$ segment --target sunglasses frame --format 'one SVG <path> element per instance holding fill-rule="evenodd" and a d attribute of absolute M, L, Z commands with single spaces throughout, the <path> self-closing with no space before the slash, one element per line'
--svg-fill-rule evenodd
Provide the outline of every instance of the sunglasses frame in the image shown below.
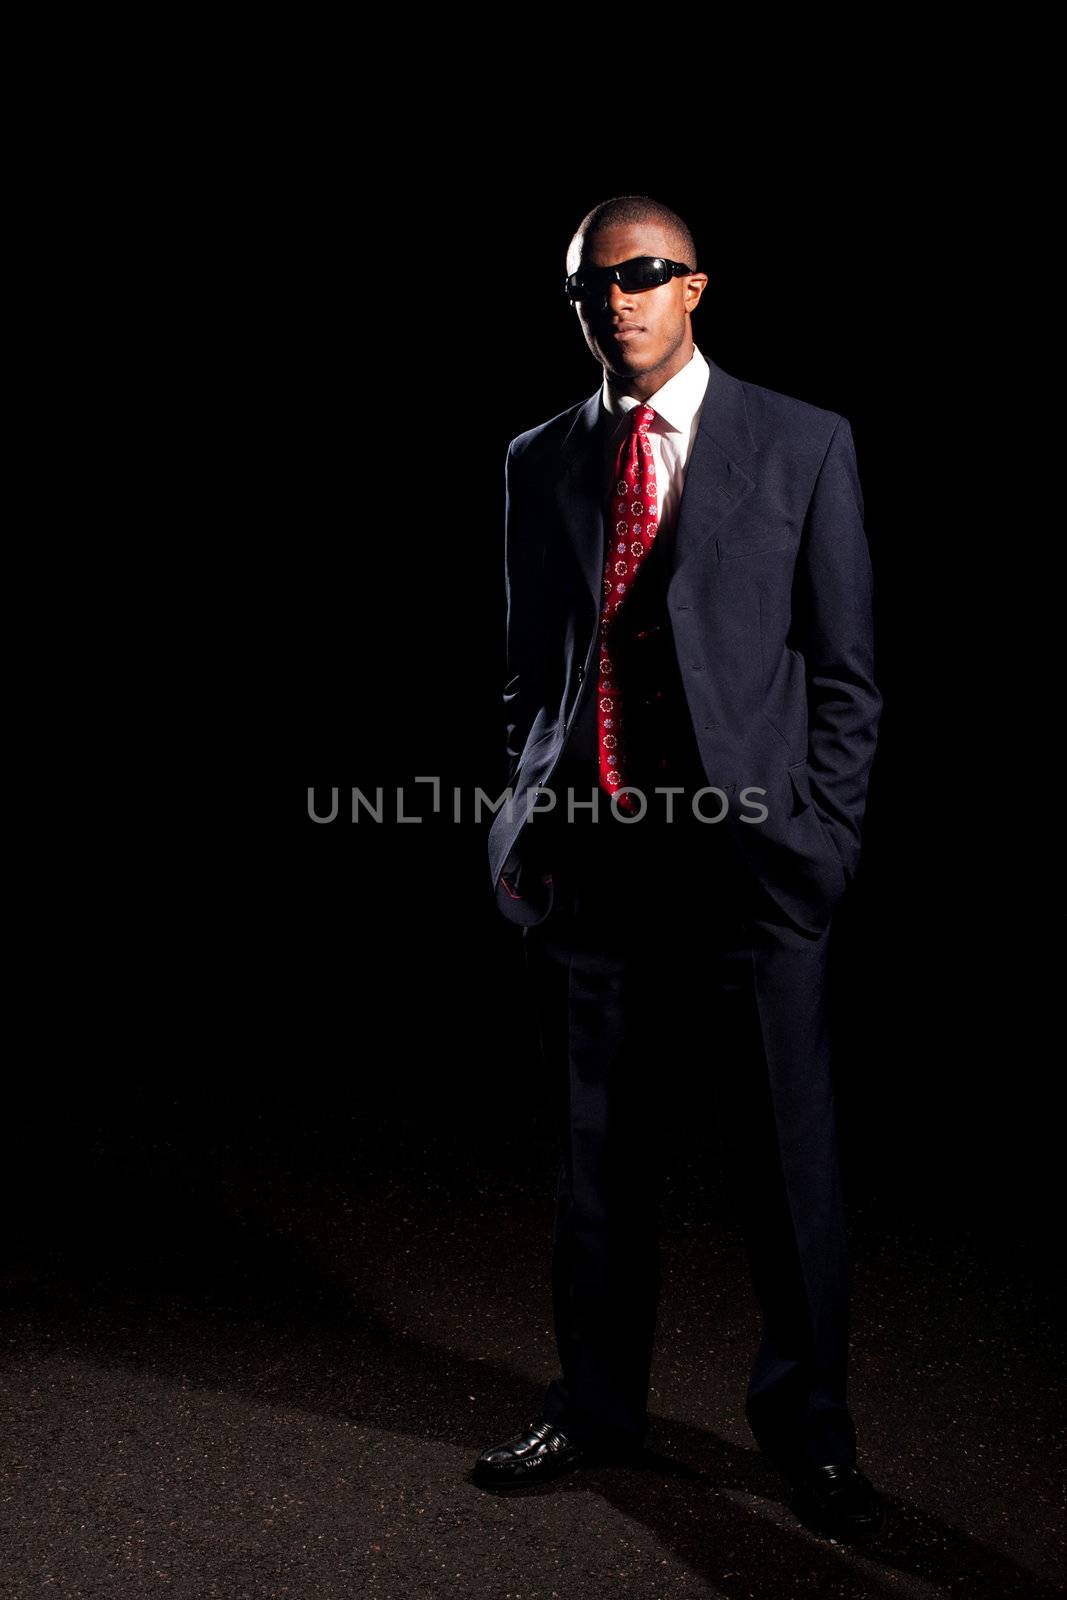
<path fill-rule="evenodd" d="M 564 295 L 575 304 L 604 295 L 612 282 L 618 282 L 626 293 L 641 293 L 664 284 L 672 277 L 690 273 L 694 270 L 687 265 L 659 256 L 638 256 L 610 267 L 588 267 L 566 277 L 563 288 Z M 667 270 L 657 283 L 645 285 L 640 288 L 628 289 L 622 282 L 621 273 L 627 268 L 643 262 L 660 262 Z M 596 286 L 587 287 L 584 293 L 574 293 L 577 281 L 588 273 Z"/>

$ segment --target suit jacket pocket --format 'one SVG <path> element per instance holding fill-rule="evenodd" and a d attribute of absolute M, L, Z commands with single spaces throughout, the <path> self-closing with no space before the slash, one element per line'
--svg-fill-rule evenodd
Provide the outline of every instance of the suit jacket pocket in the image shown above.
<path fill-rule="evenodd" d="M 720 562 L 735 560 L 764 553 L 795 548 L 796 541 L 789 535 L 780 531 L 751 538 L 741 538 L 731 541 L 717 540 L 718 555 Z"/>
<path fill-rule="evenodd" d="M 849 879 L 842 857 L 832 833 L 820 815 L 812 797 L 807 759 L 790 765 L 788 771 L 799 808 L 797 815 L 806 810 L 813 815 L 847 883 Z"/>

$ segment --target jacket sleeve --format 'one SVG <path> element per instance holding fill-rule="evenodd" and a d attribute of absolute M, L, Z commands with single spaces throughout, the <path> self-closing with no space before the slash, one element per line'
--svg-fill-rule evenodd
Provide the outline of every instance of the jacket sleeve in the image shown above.
<path fill-rule="evenodd" d="M 512 440 L 505 461 L 505 581 L 506 609 L 506 680 L 502 695 L 506 718 L 507 785 L 512 783 L 535 716 L 544 701 L 541 689 L 544 631 L 539 620 L 544 618 L 544 542 L 532 519 L 523 486 L 521 464 L 517 462 Z"/>
<path fill-rule="evenodd" d="M 817 477 L 806 516 L 798 567 L 799 582 L 796 600 L 800 611 L 808 697 L 808 771 L 813 804 L 837 843 L 848 878 L 852 876 L 860 855 L 862 822 L 883 699 L 874 679 L 873 571 L 864 526 L 864 505 L 851 426 L 843 415 L 837 421 Z"/>

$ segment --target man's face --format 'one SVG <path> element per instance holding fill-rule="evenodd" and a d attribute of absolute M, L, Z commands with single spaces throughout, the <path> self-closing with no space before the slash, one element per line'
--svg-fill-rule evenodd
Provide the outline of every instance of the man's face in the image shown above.
<path fill-rule="evenodd" d="M 610 376 L 622 381 L 640 379 L 653 380 L 658 388 L 686 364 L 693 352 L 690 316 L 708 280 L 704 273 L 669 278 L 667 283 L 648 290 L 625 292 L 614 282 L 602 298 L 574 304 L 589 348 Z M 659 256 L 678 261 L 679 247 L 669 232 L 660 225 L 646 223 L 608 226 L 572 245 L 567 261 L 568 274 L 583 266 L 610 266 L 640 256 Z"/>

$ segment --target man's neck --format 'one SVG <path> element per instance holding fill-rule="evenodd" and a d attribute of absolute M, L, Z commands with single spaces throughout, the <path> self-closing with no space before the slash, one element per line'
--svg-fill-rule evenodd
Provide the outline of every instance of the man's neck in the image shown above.
<path fill-rule="evenodd" d="M 663 366 L 648 373 L 632 377 L 620 377 L 605 371 L 605 378 L 609 389 L 615 399 L 625 395 L 630 396 L 641 402 L 647 401 L 678 373 L 688 365 L 694 355 L 694 344 L 690 341 L 684 349 Z"/>

